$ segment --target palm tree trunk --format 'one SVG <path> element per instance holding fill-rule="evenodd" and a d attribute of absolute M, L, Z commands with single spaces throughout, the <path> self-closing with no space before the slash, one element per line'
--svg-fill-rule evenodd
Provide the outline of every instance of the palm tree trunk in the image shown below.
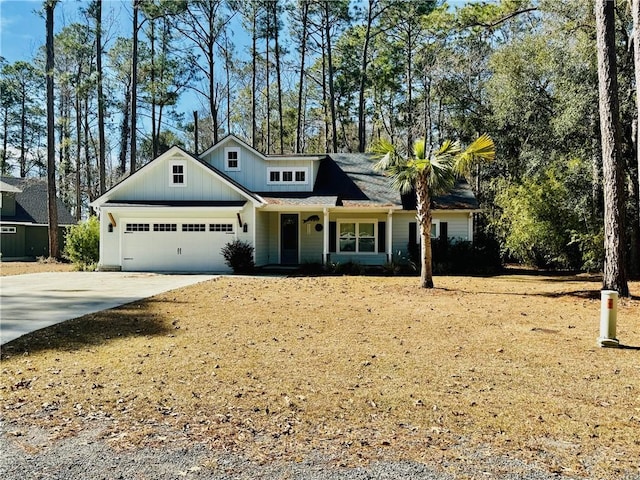
<path fill-rule="evenodd" d="M 431 200 L 429 191 L 428 174 L 423 172 L 418 175 L 415 183 L 417 200 L 417 218 L 420 226 L 421 242 L 421 273 L 420 286 L 423 288 L 434 288 L 433 280 L 432 259 L 431 235 L 432 215 L 430 204 Z"/>

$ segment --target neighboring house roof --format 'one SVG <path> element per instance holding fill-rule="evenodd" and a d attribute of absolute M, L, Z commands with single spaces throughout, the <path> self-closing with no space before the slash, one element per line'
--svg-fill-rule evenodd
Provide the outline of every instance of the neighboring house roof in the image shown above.
<path fill-rule="evenodd" d="M 18 188 L 3 181 L 0 181 L 0 191 L 2 192 L 17 193 L 21 192 L 21 189 Z"/>
<path fill-rule="evenodd" d="M 15 211 L 15 215 L 9 216 L 2 215 L 1 220 L 4 222 L 27 223 L 42 225 L 48 225 L 48 202 L 47 181 L 43 178 L 27 178 L 1 177 L 1 181 L 19 190 L 15 195 L 16 206 Z M 57 198 L 58 225 L 71 225 L 76 223 L 76 221 L 67 208 L 59 198 Z"/>

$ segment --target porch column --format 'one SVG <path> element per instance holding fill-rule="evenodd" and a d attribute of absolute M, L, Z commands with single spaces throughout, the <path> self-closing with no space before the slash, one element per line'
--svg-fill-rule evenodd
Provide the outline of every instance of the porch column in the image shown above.
<path fill-rule="evenodd" d="M 387 252 L 387 260 L 389 263 L 392 262 L 393 250 L 392 240 L 393 238 L 393 210 L 389 209 L 387 216 L 386 238 Z"/>
<path fill-rule="evenodd" d="M 324 208 L 323 211 L 324 216 L 323 217 L 323 255 L 322 257 L 323 265 L 326 265 L 328 262 L 329 248 L 329 212 L 328 208 Z"/>
<path fill-rule="evenodd" d="M 473 213 L 469 213 L 468 220 L 468 238 L 469 242 L 473 242 L 474 238 L 474 223 L 473 221 L 474 215 Z"/>

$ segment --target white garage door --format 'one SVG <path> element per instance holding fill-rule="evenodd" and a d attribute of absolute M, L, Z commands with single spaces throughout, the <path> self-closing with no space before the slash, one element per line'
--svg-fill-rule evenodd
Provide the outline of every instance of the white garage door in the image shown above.
<path fill-rule="evenodd" d="M 221 253 L 223 246 L 235 238 L 234 225 L 230 219 L 218 220 L 189 220 L 187 221 L 162 220 L 146 221 L 123 221 L 124 227 L 122 242 L 122 270 L 127 271 L 205 272 L 220 272 L 229 270 Z"/>

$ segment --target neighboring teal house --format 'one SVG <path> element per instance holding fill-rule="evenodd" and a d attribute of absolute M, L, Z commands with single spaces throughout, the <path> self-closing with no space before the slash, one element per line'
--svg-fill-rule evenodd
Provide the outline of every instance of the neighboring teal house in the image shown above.
<path fill-rule="evenodd" d="M 405 256 L 410 245 L 419 242 L 414 199 L 403 197 L 392 188 L 389 178 L 373 170 L 374 158 L 366 154 L 264 155 L 231 134 L 197 157 L 177 147 L 173 147 L 109 190 L 90 204 L 100 215 L 101 233 L 99 268 L 132 271 L 215 272 L 229 271 L 220 252 L 225 244 L 238 238 L 254 246 L 254 259 L 257 266 L 354 261 L 363 265 L 383 265 L 399 253 Z M 469 186 L 463 182 L 449 195 L 433 199 L 433 236 L 473 241 L 474 213 L 479 211 L 477 202 Z"/>
<path fill-rule="evenodd" d="M 30 259 L 49 256 L 48 223 L 48 207 L 47 184 L 46 179 L 38 178 L 16 178 L 2 176 L 0 180 L 1 201 L 0 206 L 0 247 L 2 260 L 15 259 Z M 59 198 L 57 202 L 60 239 L 63 243 L 66 227 L 75 224 L 75 220 Z"/>

